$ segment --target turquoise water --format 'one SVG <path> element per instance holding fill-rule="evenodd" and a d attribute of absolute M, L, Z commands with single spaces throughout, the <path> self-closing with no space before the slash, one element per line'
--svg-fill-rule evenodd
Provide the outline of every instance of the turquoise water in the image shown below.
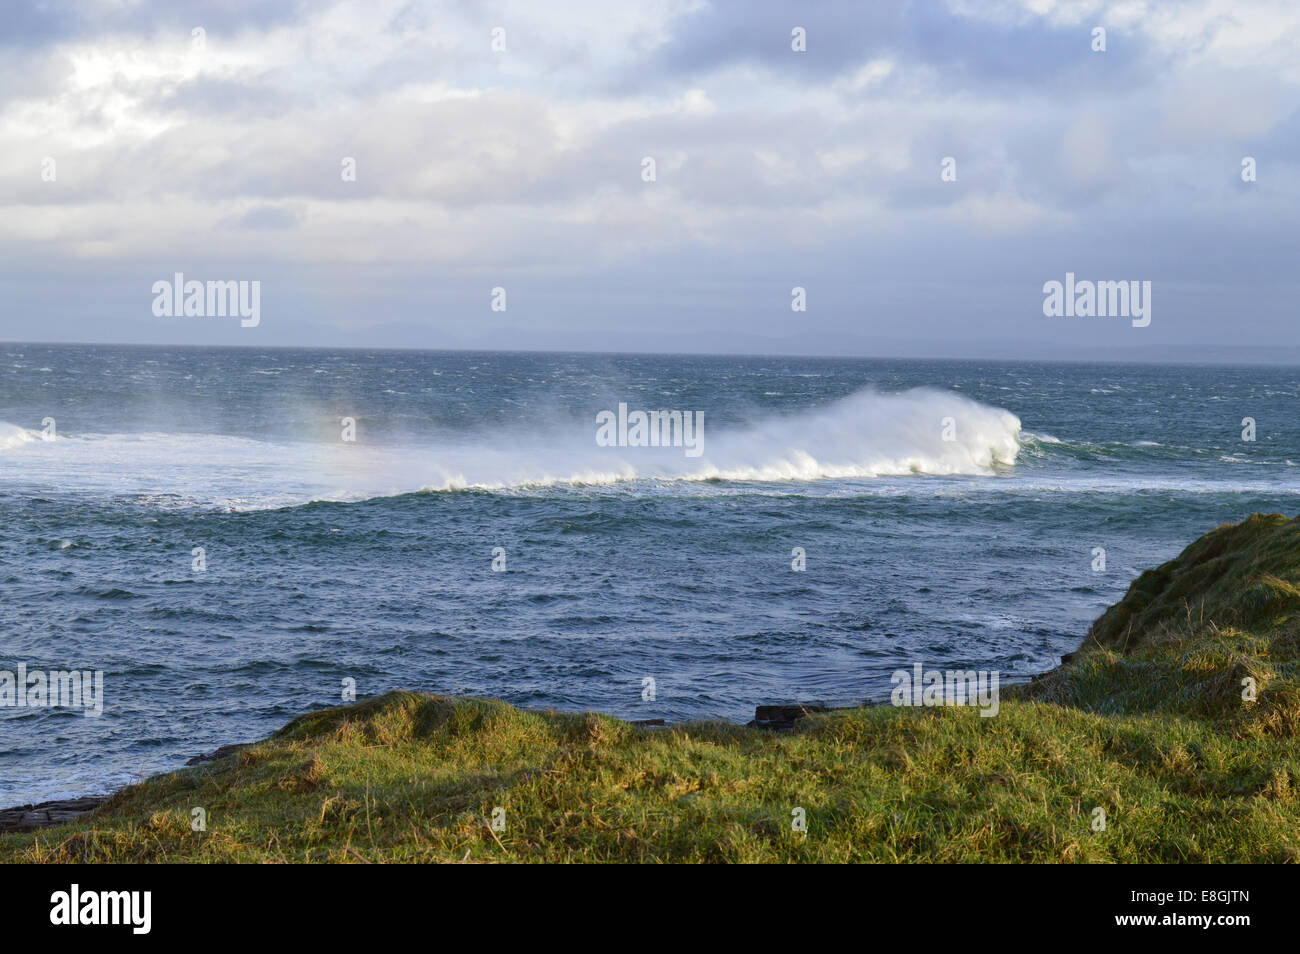
<path fill-rule="evenodd" d="M 66 709 L 0 709 L 0 804 L 100 792 L 226 743 L 261 737 L 301 711 L 337 703 L 344 678 L 364 697 L 398 687 L 499 697 L 522 706 L 602 710 L 630 718 L 751 717 L 755 703 L 887 698 L 892 671 L 915 664 L 990 668 L 1019 679 L 1055 665 L 1141 569 L 1168 558 L 1210 527 L 1261 510 L 1295 514 L 1300 488 L 1297 369 L 941 361 L 47 346 L 0 344 L 0 668 L 103 670 L 105 703 L 99 719 Z M 680 447 L 602 447 L 595 441 L 597 412 L 627 407 L 702 412 L 703 454 L 689 458 Z M 1242 441 L 1242 418 L 1256 419 L 1257 441 Z M 342 418 L 354 419 L 356 441 L 342 441 Z M 1094 547 L 1106 549 L 1106 571 L 1094 572 Z M 793 548 L 804 549 L 806 571 L 792 570 Z M 492 571 L 495 547 L 505 549 L 505 571 Z M 642 700 L 644 678 L 655 679 L 656 699 Z M 202 547 L 207 570 L 194 571 L 192 550 Z M 41 439 L 51 417 L 57 440 Z"/>

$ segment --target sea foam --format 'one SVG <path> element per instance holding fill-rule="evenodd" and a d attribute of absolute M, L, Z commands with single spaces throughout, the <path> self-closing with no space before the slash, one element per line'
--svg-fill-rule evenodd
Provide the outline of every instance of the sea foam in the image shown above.
<path fill-rule="evenodd" d="M 0 421 L 0 450 L 5 450 L 22 446 L 40 439 L 39 435 L 21 427 L 6 422 Z"/>
<path fill-rule="evenodd" d="M 675 447 L 602 447 L 595 441 L 595 417 L 531 428 L 525 420 L 517 427 L 462 434 L 433 443 L 412 438 L 399 443 L 363 437 L 357 442 L 267 442 L 229 436 L 157 433 L 64 436 L 21 464 L 29 479 L 46 474 L 57 489 L 128 492 L 187 502 L 216 504 L 242 510 L 291 505 L 316 500 L 356 500 L 423 491 L 605 485 L 637 481 L 714 481 L 785 482 L 914 475 L 989 475 L 1014 464 L 1020 448 L 1020 421 L 1013 413 L 935 388 L 889 393 L 865 390 L 820 407 L 791 413 L 755 415 L 749 423 L 705 427 L 702 456 L 689 457 Z M 25 442 L 39 438 L 12 425 L 0 430 L 0 441 Z"/>

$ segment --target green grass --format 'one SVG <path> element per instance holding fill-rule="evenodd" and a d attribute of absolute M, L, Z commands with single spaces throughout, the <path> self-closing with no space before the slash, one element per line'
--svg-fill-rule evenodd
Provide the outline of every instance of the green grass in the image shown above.
<path fill-rule="evenodd" d="M 300 717 L 274 736 L 220 761 L 147 780 L 124 790 L 91 818 L 55 830 L 0 836 L 0 861 L 62 862 L 701 861 L 1279 862 L 1300 858 L 1300 522 L 1271 514 L 1220 528 L 1133 583 L 1126 597 L 1097 620 L 1072 663 L 1025 687 L 1004 691 L 999 715 L 983 719 L 975 709 L 862 708 L 809 717 L 784 736 L 715 722 L 645 730 L 602 715 L 522 712 L 500 702 L 400 692 Z M 191 831 L 191 809 L 207 812 L 207 831 Z M 494 832 L 489 823 L 494 807 L 505 808 L 505 831 Z M 791 830 L 795 807 L 806 813 L 807 833 Z M 1105 810 L 1106 830 L 1093 831 L 1093 809 Z M 1242 699 L 1242 679 L 1256 683 L 1255 701 Z"/>

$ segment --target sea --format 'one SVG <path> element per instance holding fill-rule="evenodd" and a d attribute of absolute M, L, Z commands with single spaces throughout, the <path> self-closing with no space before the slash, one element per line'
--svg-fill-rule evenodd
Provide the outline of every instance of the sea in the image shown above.
<path fill-rule="evenodd" d="M 1212 527 L 1257 512 L 1296 513 L 1300 492 L 1300 372 L 1297 368 L 741 356 L 146 347 L 0 343 L 0 672 L 102 672 L 102 708 L 0 705 L 0 806 L 106 792 L 227 744 L 262 738 L 303 712 L 400 689 L 497 698 L 527 709 L 595 710 L 630 719 L 747 721 L 758 704 L 809 702 L 838 705 L 889 699 L 894 671 L 914 667 L 997 671 L 1005 685 L 1055 667 L 1141 571 L 1170 558 Z M 599 420 L 672 410 L 694 425 L 692 449 L 671 414 L 656 415 L 661 446 L 645 446 L 647 427 L 617 427 L 600 436 Z"/>

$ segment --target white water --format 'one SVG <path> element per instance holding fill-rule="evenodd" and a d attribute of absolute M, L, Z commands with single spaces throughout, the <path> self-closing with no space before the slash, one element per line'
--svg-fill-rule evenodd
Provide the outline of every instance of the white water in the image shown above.
<path fill-rule="evenodd" d="M 50 443 L 14 425 L 0 424 L 0 484 L 50 490 L 132 494 L 243 509 L 283 506 L 315 500 L 353 500 L 425 490 L 518 488 L 559 484 L 604 485 L 640 479 L 667 481 L 785 481 L 913 475 L 987 475 L 1016 462 L 1020 422 L 1013 414 L 952 393 L 921 389 L 891 394 L 863 391 L 818 410 L 762 417 L 749 426 L 715 430 L 704 413 L 702 456 L 687 457 L 683 447 L 598 447 L 595 421 L 564 427 L 473 435 L 456 443 L 431 446 L 366 442 L 363 421 L 357 443 L 274 443 L 220 435 L 152 433 L 60 436 Z M 947 418 L 952 439 L 944 440 Z"/>
<path fill-rule="evenodd" d="M 0 422 L 0 451 L 16 448 L 35 441 L 39 439 L 39 435 L 18 426 L 4 422 Z"/>

